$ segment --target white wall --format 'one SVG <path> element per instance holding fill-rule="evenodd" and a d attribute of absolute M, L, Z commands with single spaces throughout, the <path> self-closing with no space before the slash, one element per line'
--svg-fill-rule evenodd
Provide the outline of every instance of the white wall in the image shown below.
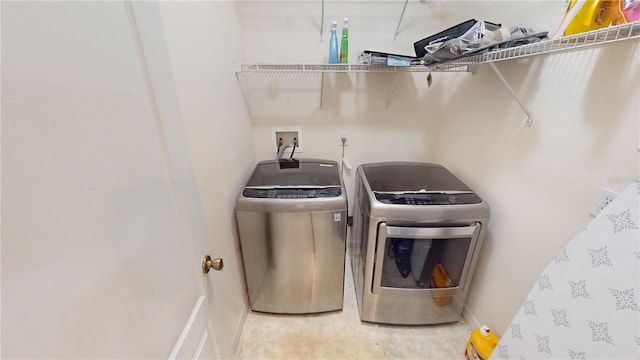
<path fill-rule="evenodd" d="M 257 160 L 274 158 L 271 135 L 273 127 L 297 126 L 302 129 L 303 152 L 295 152 L 298 157 L 315 157 L 340 160 L 342 150 L 339 144 L 340 133 L 347 130 L 349 137 L 344 157 L 355 167 L 361 163 L 389 160 L 435 161 L 439 123 L 452 106 L 460 106 L 453 75 L 448 73 L 433 73 L 433 86 L 427 87 L 425 73 L 401 74 L 393 92 L 394 74 L 324 74 L 324 90 L 321 97 L 321 75 L 310 73 L 277 74 L 263 73 L 259 74 L 242 74 L 238 77 L 252 121 L 256 155 Z M 317 1 L 242 1 L 237 4 L 243 33 L 245 53 L 244 63 L 324 63 L 328 62 L 329 32 L 331 20 L 337 20 L 340 33 L 343 16 L 350 19 L 349 63 L 357 63 L 358 54 L 365 49 L 413 55 L 415 41 L 472 18 L 514 25 L 520 23 L 543 30 L 554 30 L 563 12 L 564 1 L 495 2 L 445 1 L 409 2 L 396 41 L 394 35 L 405 1 L 325 1 L 324 41 L 320 43 L 321 6 Z M 345 182 L 351 200 L 354 173 L 345 172 Z M 463 77 L 474 78 L 470 73 Z"/>
<path fill-rule="evenodd" d="M 139 246 L 142 240 L 121 245 L 122 236 L 114 234 L 127 229 L 104 227 L 120 220 L 130 225 L 140 214 L 120 219 L 134 208 L 129 204 L 143 191 L 147 207 L 162 200 L 142 184 L 134 183 L 113 209 L 112 199 L 92 204 L 89 196 L 101 196 L 101 192 L 112 188 L 116 198 L 127 184 L 110 181 L 125 167 L 124 176 L 135 176 L 154 164 L 166 177 L 164 164 L 156 164 L 144 151 L 157 136 L 154 127 L 142 128 L 140 124 L 153 125 L 149 103 L 123 2 L 66 4 L 60 2 L 38 3 L 3 3 L 2 43 L 3 139 L 3 195 L 3 207 L 15 210 L 3 212 L 3 258 L 3 290 L 16 290 L 3 293 L 3 337 L 5 354 L 19 354 L 95 357 L 98 352 L 121 357 L 150 354 L 155 358 L 167 356 L 194 303 L 197 284 L 178 279 L 188 270 L 165 264 L 184 264 L 183 244 L 167 230 L 172 223 L 151 224 L 144 229 L 145 239 L 158 246 Z M 234 212 L 235 198 L 256 162 L 251 124 L 232 69 L 242 50 L 241 34 L 233 2 L 160 3 L 166 32 L 143 33 L 143 45 L 148 45 L 147 64 L 155 69 L 166 64 L 163 44 L 166 39 L 173 69 L 153 79 L 161 119 L 171 147 L 182 134 L 176 134 L 181 123 L 163 116 L 183 118 L 213 256 L 225 259 L 225 270 L 208 275 L 217 277 L 225 318 L 216 324 L 232 336 L 239 335 L 246 306 L 246 293 Z M 157 289 L 147 272 L 155 274 L 165 296 L 153 296 L 139 316 L 126 319 L 135 327 L 105 336 L 102 330 L 121 327 L 122 307 L 139 300 L 129 292 L 128 284 L 138 291 L 133 294 L 142 297 Z M 99 276 L 103 261 L 115 261 L 115 274 L 108 282 L 115 290 L 82 278 L 91 293 L 103 301 L 86 296 L 78 298 L 68 281 L 78 284 L 74 276 Z M 40 304 L 42 291 L 27 278 L 31 274 L 54 287 L 42 295 L 49 300 Z M 121 250 L 120 245 L 131 251 L 142 251 L 155 256 L 139 259 Z M 190 163 L 179 160 L 173 164 L 179 178 Z M 98 242 L 106 257 L 95 256 L 96 247 L 88 246 L 86 238 Z M 128 336 L 146 331 L 151 335 L 147 342 L 133 341 L 141 336 Z M 143 280 L 126 271 L 143 267 Z M 83 205 L 65 213 L 61 204 L 73 207 L 77 200 Z M 149 23 L 140 19 L 139 25 L 155 25 L 155 17 Z M 164 205 L 150 210 L 176 210 Z M 178 96 L 179 104 L 162 95 Z M 84 223 L 72 227 L 73 220 L 81 219 Z M 156 6 L 137 2 L 134 7 Z M 141 17 L 157 13 L 140 11 Z M 97 331 L 85 331 L 90 323 Z M 133 268 L 126 258 L 136 259 Z M 52 331 L 56 326 L 70 331 Z M 76 182 L 86 178 L 88 186 Z M 68 305 L 76 308 L 61 313 Z M 145 325 L 136 326 L 142 316 Z M 179 305 L 184 314 L 174 310 Z"/>
<path fill-rule="evenodd" d="M 488 66 L 481 66 L 474 77 L 458 79 L 456 96 L 465 106 L 450 107 L 443 117 L 436 160 L 449 168 L 489 202 L 492 208 L 491 222 L 467 303 L 468 308 L 480 322 L 488 324 L 502 334 L 543 269 L 576 234 L 592 220 L 589 213 L 602 187 L 620 191 L 640 173 L 638 156 L 640 111 L 639 106 L 640 51 L 635 42 L 625 42 L 596 49 L 576 51 L 496 64 L 534 115 L 532 128 L 523 127 L 525 116 Z"/>
<path fill-rule="evenodd" d="M 232 68 L 235 62 L 325 63 L 330 19 L 351 18 L 350 62 L 355 62 L 357 53 L 365 49 L 411 54 L 413 41 L 472 17 L 510 24 L 521 23 L 553 31 L 561 16 L 564 1 L 536 2 L 410 2 L 397 42 L 392 40 L 403 1 L 368 2 L 360 1 L 327 2 L 324 42 L 319 42 L 319 5 L 317 1 L 283 2 L 259 2 L 161 3 L 176 84 L 209 236 L 222 245 L 211 255 L 224 257 L 226 269 L 218 275 L 230 304 L 230 322 L 224 326 L 237 332 L 246 306 L 243 273 L 233 211 L 235 198 L 257 160 L 273 157 L 270 135 L 272 126 L 301 126 L 305 150 L 300 156 L 339 159 L 342 153 L 338 143 L 339 131 L 350 132 L 345 156 L 355 166 L 364 162 L 398 159 L 442 162 L 492 203 L 493 217 L 467 306 L 477 318 L 502 333 L 541 269 L 574 234 L 589 221 L 588 211 L 603 185 L 619 191 L 630 176 L 637 175 L 638 117 L 638 54 L 633 44 L 610 45 L 602 50 L 589 50 L 498 64 L 535 116 L 533 128 L 523 127 L 523 114 L 488 68 L 481 66 L 475 75 L 436 73 L 432 88 L 425 87 L 424 74 L 402 75 L 387 109 L 385 104 L 394 74 L 326 75 L 322 109 L 319 105 L 319 75 L 256 75 L 235 77 Z M 346 172 L 347 187 L 352 188 L 353 178 Z"/>
<path fill-rule="evenodd" d="M 225 308 L 221 310 L 225 315 L 226 324 L 217 323 L 237 342 L 247 307 L 244 274 L 234 213 L 235 199 L 255 164 L 251 124 L 233 72 L 233 65 L 242 50 L 239 26 L 233 3 L 226 1 L 205 2 L 161 2 L 160 6 L 165 28 L 166 39 L 175 78 L 176 89 L 180 105 L 206 225 L 214 257 L 224 258 L 224 270 L 210 275 L 217 277 Z"/>
<path fill-rule="evenodd" d="M 388 107 L 385 103 L 394 74 L 375 74 L 325 75 L 324 94 L 320 108 L 320 74 L 244 74 L 238 77 L 252 121 L 257 160 L 272 158 L 271 127 L 296 126 L 302 127 L 304 150 L 299 157 L 320 157 L 339 160 L 341 152 L 338 142 L 340 131 L 349 131 L 349 138 L 345 156 L 354 166 L 364 162 L 397 159 L 442 162 L 492 204 L 492 217 L 487 238 L 468 301 L 468 308 L 479 321 L 492 326 L 501 335 L 545 264 L 591 219 L 588 214 L 602 186 L 620 190 L 631 176 L 638 175 L 638 54 L 633 41 L 600 49 L 576 51 L 497 64 L 521 98 L 534 114 L 533 128 L 524 127 L 525 116 L 488 66 L 480 66 L 476 74 L 434 73 L 434 85 L 427 89 L 424 74 L 401 75 Z M 311 1 L 247 1 L 237 3 L 244 39 L 245 63 L 326 63 L 328 51 L 328 31 L 331 19 L 350 18 L 350 62 L 355 63 L 359 52 L 365 49 L 408 54 L 413 53 L 412 42 L 470 18 L 482 19 L 509 25 L 521 24 L 554 33 L 564 13 L 565 1 L 410 1 L 396 42 L 393 36 L 404 1 L 327 1 L 324 42 L 319 42 L 320 3 Z M 350 192 L 354 178 L 347 171 L 345 181 Z"/>

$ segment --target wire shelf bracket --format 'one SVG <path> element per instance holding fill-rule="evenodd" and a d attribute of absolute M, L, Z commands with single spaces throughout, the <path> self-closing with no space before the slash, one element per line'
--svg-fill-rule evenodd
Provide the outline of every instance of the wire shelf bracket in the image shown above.
<path fill-rule="evenodd" d="M 532 125 L 533 119 L 533 115 L 523 104 L 509 83 L 494 63 L 488 63 L 493 70 L 501 81 L 504 86 L 510 94 L 518 104 L 527 116 L 526 122 L 526 126 L 529 127 Z"/>
<path fill-rule="evenodd" d="M 325 73 L 321 73 L 320 76 L 321 76 L 320 91 L 320 98 L 319 109 L 322 109 L 323 105 L 324 86 L 324 81 Z"/>
<path fill-rule="evenodd" d="M 388 109 L 391 99 L 392 96 L 395 91 L 397 83 L 400 74 L 399 72 L 395 74 L 395 77 L 392 85 L 390 89 L 387 94 L 385 102 L 385 109 Z"/>
<path fill-rule="evenodd" d="M 324 21 L 325 17 L 325 2 L 326 1 L 322 0 L 321 5 L 321 20 L 320 27 L 319 42 L 323 42 L 324 38 L 323 37 Z"/>
<path fill-rule="evenodd" d="M 396 42 L 400 27 L 402 21 L 407 7 L 408 1 L 409 0 L 405 0 L 404 6 L 399 19 L 398 22 L 394 35 L 393 42 Z"/>

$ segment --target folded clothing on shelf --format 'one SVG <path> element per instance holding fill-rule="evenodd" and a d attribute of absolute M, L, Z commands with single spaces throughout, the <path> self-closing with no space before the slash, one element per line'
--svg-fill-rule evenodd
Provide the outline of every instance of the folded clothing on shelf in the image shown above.
<path fill-rule="evenodd" d="M 421 65 L 421 58 L 408 55 L 402 55 L 369 50 L 364 50 L 359 54 L 358 63 L 361 64 L 375 65 L 398 66 Z"/>
<path fill-rule="evenodd" d="M 417 57 L 423 57 L 428 55 L 430 48 L 432 52 L 437 49 L 442 45 L 452 40 L 461 39 L 472 40 L 473 36 L 477 34 L 481 29 L 483 27 L 489 30 L 496 30 L 501 28 L 501 24 L 497 24 L 489 22 L 479 21 L 475 19 L 470 19 L 440 32 L 420 40 L 414 43 L 414 49 Z"/>
<path fill-rule="evenodd" d="M 432 65 L 461 58 L 499 49 L 524 45 L 547 38 L 548 32 L 538 32 L 534 29 L 521 26 L 505 27 L 499 24 L 481 20 L 471 19 L 415 42 L 414 47 L 415 55 L 401 55 L 369 50 L 362 51 L 357 62 L 361 64 L 397 66 L 422 65 Z"/>
<path fill-rule="evenodd" d="M 498 49 L 523 45 L 539 41 L 547 37 L 548 32 L 538 32 L 534 29 L 521 26 L 503 27 L 499 24 L 473 19 L 414 43 L 416 54 L 422 54 L 423 64 L 428 65 L 439 63 Z"/>

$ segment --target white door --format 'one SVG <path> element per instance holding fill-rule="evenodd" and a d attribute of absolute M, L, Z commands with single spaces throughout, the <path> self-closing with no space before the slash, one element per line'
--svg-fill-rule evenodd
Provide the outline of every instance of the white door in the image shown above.
<path fill-rule="evenodd" d="M 200 259 L 208 252 L 202 217 L 175 96 L 171 99 L 170 73 L 160 77 L 163 61 L 160 45 L 141 41 L 153 28 L 156 15 L 121 2 L 2 2 L 2 43 L 2 305 L 1 354 L 3 358 L 107 358 L 228 357 L 231 343 L 221 337 L 209 315 L 216 319 L 215 306 L 220 296 L 215 290 L 215 273 L 201 274 Z"/>

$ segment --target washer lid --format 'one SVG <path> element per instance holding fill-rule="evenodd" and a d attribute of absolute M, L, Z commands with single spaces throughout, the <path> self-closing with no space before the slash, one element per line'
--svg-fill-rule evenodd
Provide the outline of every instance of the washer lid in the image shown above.
<path fill-rule="evenodd" d="M 473 193 L 473 191 L 444 167 L 438 164 L 406 162 L 391 162 L 387 163 L 379 163 L 367 164 L 361 165 L 367 180 L 373 192 L 394 193 Z"/>
<path fill-rule="evenodd" d="M 270 160 L 262 161 L 257 164 L 252 175 L 245 186 L 246 188 L 261 189 L 294 188 L 310 188 L 341 187 L 341 184 L 338 164 L 334 161 L 310 159 L 283 159 L 281 160 Z"/>

